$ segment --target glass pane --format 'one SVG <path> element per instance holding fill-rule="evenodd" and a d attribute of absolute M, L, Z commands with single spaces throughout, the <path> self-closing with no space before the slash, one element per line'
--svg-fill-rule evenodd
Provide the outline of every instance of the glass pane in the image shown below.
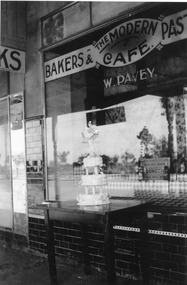
<path fill-rule="evenodd" d="M 16 95 L 10 98 L 10 112 L 11 134 L 11 141 L 12 163 L 12 176 L 13 192 L 13 196 L 14 212 L 21 213 L 26 213 L 27 209 L 26 204 L 27 199 L 26 198 L 26 177 L 25 154 L 25 141 L 23 121 L 23 102 L 22 95 Z"/>
<path fill-rule="evenodd" d="M 87 126 L 89 118 L 98 124 L 94 127 L 98 130 L 98 135 L 95 141 L 94 150 L 97 155 L 101 156 L 103 161 L 102 170 L 107 178 L 107 185 L 105 185 L 110 195 L 118 195 L 117 191 L 125 191 L 124 186 L 117 190 L 116 185 L 120 186 L 120 184 L 127 180 L 136 181 L 139 179 L 136 169 L 140 157 L 168 157 L 168 123 L 165 112 L 163 108 L 161 98 L 156 96 L 147 95 L 142 97 L 107 108 L 100 111 L 95 110 L 70 113 L 47 118 L 47 145 L 48 167 L 48 179 L 49 199 L 55 199 L 64 200 L 75 199 L 77 194 L 83 191 L 83 187 L 81 184 L 82 175 L 86 173 L 83 164 L 83 158 L 89 155 L 89 143 L 82 138 L 82 133 Z M 145 149 L 142 143 L 142 138 L 140 135 L 145 128 L 148 131 L 150 139 Z M 104 114 L 105 123 L 97 123 L 97 118 Z"/>
<path fill-rule="evenodd" d="M 0 147 L 0 226 L 10 228 L 12 228 L 12 204 L 11 183 L 10 162 L 10 144 L 9 137 L 8 116 L 8 111 L 7 100 L 2 100 L 4 101 L 0 101 L 0 136 L 1 140 Z"/>

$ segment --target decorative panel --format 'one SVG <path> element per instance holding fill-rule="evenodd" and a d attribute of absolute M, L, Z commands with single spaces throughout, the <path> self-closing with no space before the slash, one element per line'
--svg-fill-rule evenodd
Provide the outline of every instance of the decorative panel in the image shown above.
<path fill-rule="evenodd" d="M 57 12 L 52 15 L 45 17 L 42 22 L 42 43 L 43 47 L 49 46 L 59 42 L 71 36 L 75 35 L 80 32 L 81 32 L 90 27 L 90 15 L 89 2 L 78 2 L 80 3 L 76 3 L 68 8 Z"/>

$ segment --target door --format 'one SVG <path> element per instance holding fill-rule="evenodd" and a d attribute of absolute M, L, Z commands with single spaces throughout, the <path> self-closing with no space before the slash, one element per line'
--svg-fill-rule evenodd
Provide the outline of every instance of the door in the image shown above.
<path fill-rule="evenodd" d="M 27 234 L 27 199 L 26 176 L 25 134 L 24 123 L 24 111 L 23 94 L 21 93 L 10 95 L 0 101 L 0 141 L 1 139 L 0 148 L 0 227 L 3 227 L 11 229 L 16 232 L 22 234 Z"/>
<path fill-rule="evenodd" d="M 11 171 L 10 147 L 9 124 L 8 100 L 7 98 L 0 101 L 0 227 L 12 228 L 13 226 L 12 202 L 12 190 Z"/>

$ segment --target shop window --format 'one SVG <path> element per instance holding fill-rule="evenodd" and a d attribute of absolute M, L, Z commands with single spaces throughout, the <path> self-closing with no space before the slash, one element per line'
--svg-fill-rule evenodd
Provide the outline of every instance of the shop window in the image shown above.
<path fill-rule="evenodd" d="M 46 83 L 46 108 L 47 116 L 46 120 L 47 134 L 47 178 L 49 199 L 55 199 L 64 200 L 75 199 L 77 194 L 81 187 L 81 175 L 84 174 L 83 162 L 83 158 L 88 155 L 88 145 L 84 140 L 81 134 L 91 120 L 98 130 L 99 134 L 95 142 L 95 147 L 97 154 L 101 156 L 103 160 L 102 171 L 107 175 L 110 186 L 113 181 L 118 180 L 122 182 L 126 180 L 138 181 L 137 167 L 140 157 L 149 158 L 168 158 L 168 122 L 162 97 L 151 95 L 142 96 L 123 102 L 119 96 L 119 102 L 115 101 L 104 101 L 109 95 L 105 96 L 104 92 L 103 77 L 100 77 L 100 83 L 96 74 L 97 70 L 87 72 L 82 72 Z M 149 134 L 149 139 L 143 143 L 140 134 L 145 128 Z M 105 108 L 105 104 L 111 105 Z M 98 75 L 101 76 L 101 70 Z"/>
<path fill-rule="evenodd" d="M 0 201 L 0 226 L 3 227 L 12 228 L 13 221 L 12 220 L 12 202 L 11 181 L 11 173 L 10 144 L 9 130 L 8 113 L 8 104 L 7 99 L 3 99 L 5 100 L 0 101 L 0 115 L 1 113 L 0 120 L 0 135 L 1 139 L 0 150 Z"/>
<path fill-rule="evenodd" d="M 0 100 L 0 135 L 1 139 L 0 150 L 0 217 L 0 226 L 11 229 L 20 234 L 27 234 L 27 220 L 26 213 L 27 215 L 26 176 L 25 151 L 25 142 L 24 121 L 23 123 L 24 114 L 23 93 L 18 93 L 16 94 L 7 96 L 5 99 Z"/>
<path fill-rule="evenodd" d="M 187 173 L 187 151 L 186 147 L 187 141 L 186 131 L 187 121 L 187 97 L 186 93 L 187 65 L 186 49 L 187 39 L 178 37 L 169 42 L 162 41 L 157 34 L 154 38 L 148 54 L 140 56 L 131 61 L 126 61 L 131 52 L 137 55 L 138 42 L 149 43 L 145 33 L 131 34 L 132 38 L 120 37 L 115 42 L 114 38 L 117 32 L 117 27 L 114 23 L 111 27 L 100 29 L 98 34 L 94 33 L 68 44 L 64 44 L 65 52 L 62 56 L 61 47 L 55 48 L 45 55 L 45 62 L 50 59 L 50 54 L 56 53 L 59 57 L 46 64 L 45 90 L 47 145 L 47 169 L 48 199 L 73 200 L 81 189 L 81 177 L 85 172 L 83 165 L 83 160 L 89 153 L 89 142 L 82 137 L 83 130 L 90 124 L 95 125 L 97 135 L 95 140 L 94 151 L 102 158 L 103 164 L 100 171 L 106 173 L 110 195 L 127 195 L 127 188 L 134 189 L 135 184 L 123 184 L 127 182 L 164 181 L 168 190 L 168 183 L 171 174 Z M 88 60 L 89 67 L 85 62 L 80 72 L 77 57 L 83 54 Z M 90 54 L 95 60 L 95 65 L 90 65 Z M 80 49 L 72 53 L 72 47 L 77 45 Z M 152 15 L 154 20 L 159 17 L 154 11 Z M 97 46 L 101 47 L 98 53 L 93 49 Z M 125 22 L 121 21 L 120 28 L 125 27 Z M 85 41 L 89 48 L 89 53 L 84 45 Z M 111 43 L 107 42 L 108 37 L 113 39 Z M 113 26 L 116 32 L 111 36 Z M 176 13 L 174 19 L 180 15 Z M 133 17 L 131 24 L 135 23 Z M 167 17 L 166 21 L 172 22 Z"/>

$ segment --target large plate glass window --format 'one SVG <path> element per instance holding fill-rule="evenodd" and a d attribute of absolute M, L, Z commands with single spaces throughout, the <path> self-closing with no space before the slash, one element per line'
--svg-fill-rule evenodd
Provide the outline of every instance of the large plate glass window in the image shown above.
<path fill-rule="evenodd" d="M 187 117 L 187 99 L 186 95 L 187 69 L 187 39 L 180 38 L 163 46 L 158 45 L 149 53 L 132 64 L 116 67 L 109 67 L 97 64 L 93 67 L 76 73 L 46 82 L 45 87 L 46 119 L 47 172 L 48 198 L 64 200 L 75 199 L 82 187 L 81 176 L 85 174 L 85 170 L 83 166 L 83 158 L 88 155 L 88 143 L 83 138 L 81 134 L 90 121 L 95 125 L 98 133 L 95 143 L 95 152 L 102 157 L 103 163 L 101 171 L 107 176 L 107 188 L 111 196 L 133 196 L 135 189 L 145 189 L 148 184 L 140 183 L 159 180 L 169 192 L 168 180 L 171 174 L 187 173 L 187 151 L 186 147 L 187 141 L 186 133 Z M 61 55 L 61 49 L 57 48 L 46 54 L 46 60 L 57 57 Z M 177 12 L 172 5 L 171 11 L 167 11 L 166 15 L 174 14 L 174 20 L 178 17 Z M 147 19 L 151 14 L 154 19 L 159 18 L 153 13 L 142 13 L 141 18 Z M 122 58 L 122 52 L 118 51 L 116 60 Z M 146 43 L 146 38 L 144 34 L 142 38 L 138 38 Z M 131 22 L 131 26 L 136 23 L 136 19 Z M 111 55 L 107 54 L 105 58 L 110 59 Z M 102 35 L 110 31 L 109 27 Z M 127 45 L 125 41 L 119 44 Z M 67 57 L 67 63 L 71 59 Z"/>

